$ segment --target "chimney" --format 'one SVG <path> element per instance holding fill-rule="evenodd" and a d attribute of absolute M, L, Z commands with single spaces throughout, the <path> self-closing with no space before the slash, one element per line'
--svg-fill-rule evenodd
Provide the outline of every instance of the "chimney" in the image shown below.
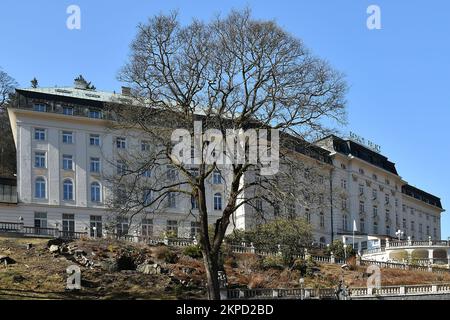
<path fill-rule="evenodd" d="M 129 87 L 122 86 L 122 95 L 127 96 L 131 96 L 131 88 Z"/>

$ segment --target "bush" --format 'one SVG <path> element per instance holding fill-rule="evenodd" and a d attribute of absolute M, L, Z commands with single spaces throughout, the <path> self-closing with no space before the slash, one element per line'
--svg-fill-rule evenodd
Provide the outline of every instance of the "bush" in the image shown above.
<path fill-rule="evenodd" d="M 202 253 L 199 245 L 192 245 L 185 248 L 184 247 L 183 254 L 190 257 L 194 259 L 198 259 L 202 258 Z"/>
<path fill-rule="evenodd" d="M 171 251 L 168 247 L 164 246 L 159 246 L 161 247 L 157 247 L 154 251 L 155 257 L 160 260 L 162 260 L 167 263 L 176 263 L 178 260 L 178 256 L 175 252 Z"/>
<path fill-rule="evenodd" d="M 282 257 L 280 256 L 268 256 L 263 259 L 262 265 L 264 269 L 274 269 L 283 270 L 284 268 L 284 262 Z"/>
<path fill-rule="evenodd" d="M 305 276 L 311 276 L 314 274 L 314 270 L 317 268 L 317 264 L 314 260 L 310 259 L 307 260 L 303 259 L 296 259 L 293 264 L 292 269 L 299 271 L 302 277 Z"/>

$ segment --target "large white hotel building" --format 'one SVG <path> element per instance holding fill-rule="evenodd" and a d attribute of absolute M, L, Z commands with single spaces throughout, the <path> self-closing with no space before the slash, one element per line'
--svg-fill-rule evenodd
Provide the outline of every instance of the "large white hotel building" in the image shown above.
<path fill-rule="evenodd" d="M 0 179 L 0 230 L 19 226 L 35 233 L 60 231 L 66 234 L 86 233 L 93 237 L 105 236 L 105 226 L 114 214 L 108 208 L 105 201 L 113 194 L 103 178 L 105 173 L 113 174 L 116 169 L 112 164 L 121 148 L 144 148 L 149 141 L 140 140 L 139 136 L 131 139 L 109 129 L 104 108 L 105 103 L 127 101 L 127 91 L 119 94 L 87 90 L 78 84 L 72 88 L 39 88 L 17 89 L 16 104 L 8 109 L 9 116 L 17 153 L 17 174 L 13 179 L 6 177 Z M 398 230 L 403 231 L 403 237 L 419 240 L 440 239 L 442 206 L 439 198 L 410 185 L 398 174 L 395 164 L 379 153 L 356 141 L 335 136 L 329 136 L 314 143 L 319 157 L 299 153 L 299 161 L 323 164 L 326 205 L 318 212 L 310 209 L 303 203 L 293 203 L 291 210 L 300 216 L 305 216 L 313 227 L 317 243 L 329 243 L 334 239 L 342 238 L 347 241 L 352 235 L 356 224 L 356 233 L 361 250 L 371 246 L 371 239 L 395 238 Z M 168 200 L 170 205 L 165 213 L 152 217 L 144 216 L 135 229 L 125 219 L 116 223 L 116 231 L 122 233 L 133 232 L 146 236 L 157 236 L 163 232 L 170 231 L 177 233 L 179 237 L 192 237 L 197 231 L 196 217 L 185 213 L 192 211 L 191 200 L 173 197 Z M 250 229 L 259 220 L 255 218 L 255 207 L 243 206 L 235 215 L 235 228 Z M 221 178 L 212 176 L 210 204 L 212 215 L 220 215 L 223 188 Z"/>

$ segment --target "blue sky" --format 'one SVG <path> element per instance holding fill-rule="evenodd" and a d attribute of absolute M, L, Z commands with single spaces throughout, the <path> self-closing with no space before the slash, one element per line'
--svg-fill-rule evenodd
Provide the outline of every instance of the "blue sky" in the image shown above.
<path fill-rule="evenodd" d="M 401 176 L 411 184 L 441 197 L 445 209 L 450 203 L 450 189 L 447 184 L 450 180 L 450 150 L 449 135 L 446 131 L 450 115 L 450 42 L 448 36 L 450 29 L 450 1 L 364 0 L 226 1 L 154 1 L 130 0 L 124 1 L 88 0 L 46 0 L 32 1 L 2 0 L 0 15 L 0 66 L 17 80 L 21 86 L 29 86 L 30 79 L 37 77 L 41 86 L 70 85 L 78 74 L 82 74 L 99 89 L 110 91 L 121 89 L 116 77 L 118 69 L 126 62 L 130 43 L 136 33 L 136 25 L 152 15 L 177 9 L 182 21 L 187 23 L 194 17 L 206 20 L 219 13 L 225 14 L 232 8 L 250 7 L 257 18 L 274 19 L 284 28 L 304 41 L 314 53 L 326 59 L 336 68 L 346 74 L 350 89 L 348 96 L 348 128 L 341 128 L 345 133 L 350 129 L 382 146 L 382 153 L 395 163 Z M 382 30 L 368 30 L 366 26 L 367 8 L 372 3 L 381 7 Z M 66 8 L 74 3 L 81 8 L 81 30 L 66 29 Z M 444 212 L 442 223 L 442 238 L 450 237 L 450 217 Z"/>

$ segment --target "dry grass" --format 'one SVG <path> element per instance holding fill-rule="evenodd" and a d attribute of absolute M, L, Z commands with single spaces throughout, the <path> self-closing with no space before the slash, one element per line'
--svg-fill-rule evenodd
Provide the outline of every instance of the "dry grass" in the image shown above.
<path fill-rule="evenodd" d="M 162 264 L 167 270 L 167 274 L 155 275 L 145 275 L 135 271 L 126 271 L 109 273 L 102 270 L 82 268 L 82 290 L 78 292 L 66 292 L 66 268 L 75 263 L 62 256 L 54 257 L 46 247 L 47 240 L 37 239 L 14 239 L 0 238 L 0 254 L 5 254 L 16 260 L 16 264 L 0 267 L 0 299 L 175 299 L 179 298 L 196 299 L 205 297 L 205 273 L 202 259 L 191 258 L 182 254 L 182 250 L 163 246 L 151 247 L 145 245 L 103 240 L 86 240 L 77 242 L 78 246 L 88 253 L 89 257 L 97 259 L 109 259 L 120 252 L 130 252 L 136 255 L 140 261 L 145 260 Z M 230 287 L 257 288 L 299 288 L 300 271 L 286 269 L 282 270 L 274 269 L 264 270 L 261 265 L 261 258 L 253 254 L 235 254 L 225 257 L 225 269 Z M 345 283 L 352 287 L 362 287 L 366 285 L 367 279 L 366 268 L 354 266 L 354 270 L 344 270 L 338 265 L 320 265 L 320 274 L 305 278 L 305 287 L 335 287 L 341 278 L 345 278 Z M 450 274 L 446 274 L 390 269 L 382 269 L 381 280 L 383 286 L 396 285 L 407 285 L 433 283 L 450 283 Z M 168 253 L 177 255 L 180 259 L 175 263 L 163 263 Z M 33 243 L 33 249 L 26 250 L 26 243 Z"/>

